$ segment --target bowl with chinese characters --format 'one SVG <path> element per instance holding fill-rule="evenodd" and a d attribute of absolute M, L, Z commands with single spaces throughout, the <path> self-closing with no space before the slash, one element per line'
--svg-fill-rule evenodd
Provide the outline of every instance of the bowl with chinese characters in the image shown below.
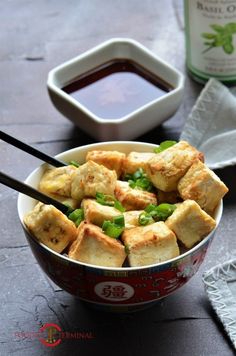
<path fill-rule="evenodd" d="M 159 300 L 173 293 L 188 282 L 198 270 L 204 259 L 222 215 L 223 205 L 221 201 L 215 212 L 216 227 L 211 232 L 192 248 L 181 252 L 179 256 L 160 263 L 136 267 L 105 267 L 90 264 L 71 259 L 67 255 L 60 253 L 54 251 L 40 242 L 33 236 L 24 223 L 24 216 L 35 207 L 36 201 L 22 194 L 19 194 L 18 201 L 18 213 L 26 238 L 33 253 L 38 263 L 47 276 L 62 289 L 97 308 L 108 311 L 119 311 L 123 312 L 136 311 L 150 306 Z M 152 152 L 156 145 L 138 142 L 118 141 L 111 142 L 97 143 L 79 147 L 66 151 L 56 156 L 59 159 L 65 162 L 69 162 L 75 160 L 81 164 L 85 162 L 85 158 L 87 153 L 92 150 L 116 150 L 127 154 L 132 151 L 141 152 Z M 47 165 L 43 164 L 31 173 L 26 180 L 26 183 L 37 188 Z"/>

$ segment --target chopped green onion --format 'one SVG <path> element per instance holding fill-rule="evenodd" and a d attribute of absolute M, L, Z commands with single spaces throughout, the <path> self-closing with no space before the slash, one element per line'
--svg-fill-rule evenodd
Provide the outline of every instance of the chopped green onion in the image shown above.
<path fill-rule="evenodd" d="M 163 218 L 163 220 L 166 220 L 171 214 L 172 216 L 172 214 L 176 208 L 176 205 L 174 204 L 164 203 L 162 203 L 158 205 L 157 209 L 162 216 Z"/>
<path fill-rule="evenodd" d="M 133 175 L 133 180 L 136 181 L 138 179 L 143 177 L 144 176 L 144 172 L 142 168 L 139 168 Z"/>
<path fill-rule="evenodd" d="M 110 237 L 117 239 L 120 235 L 122 233 L 123 229 L 117 226 L 113 223 L 109 221 L 105 221 L 103 222 L 108 224 L 103 224 L 103 230 L 107 236 L 108 235 Z"/>
<path fill-rule="evenodd" d="M 124 230 L 125 226 L 124 216 L 122 215 L 115 217 L 112 222 L 107 220 L 104 221 L 102 227 L 103 232 L 110 237 L 117 239 L 121 234 Z"/>
<path fill-rule="evenodd" d="M 148 178 L 144 177 L 141 178 L 136 181 L 136 187 L 150 192 L 153 191 L 153 186 L 151 182 Z"/>
<path fill-rule="evenodd" d="M 128 181 L 130 187 L 134 189 L 136 186 L 136 182 L 134 180 L 130 179 Z"/>
<path fill-rule="evenodd" d="M 132 174 L 128 174 L 125 176 L 125 180 L 128 180 L 129 186 L 134 189 L 135 188 L 146 191 L 152 192 L 154 189 L 154 187 L 151 182 L 147 177 L 147 175 L 143 170 L 142 168 L 139 168 L 136 172 L 131 175 Z"/>
<path fill-rule="evenodd" d="M 78 209 L 76 209 L 72 212 L 69 214 L 68 218 L 74 222 L 76 226 L 80 226 L 79 225 L 84 219 L 84 212 L 82 208 Z"/>
<path fill-rule="evenodd" d="M 126 211 L 125 210 L 125 209 L 121 203 L 111 195 L 108 195 L 98 192 L 96 194 L 96 200 L 99 204 L 113 207 L 122 212 Z"/>
<path fill-rule="evenodd" d="M 120 201 L 116 200 L 115 200 L 114 204 L 114 208 L 115 208 L 121 212 L 125 212 L 125 208 L 123 206 Z"/>
<path fill-rule="evenodd" d="M 144 226 L 148 224 L 153 223 L 157 221 L 164 221 L 173 213 L 177 206 L 173 204 L 163 203 L 159 205 L 150 204 L 146 207 L 144 212 L 142 212 L 139 216 L 139 224 Z"/>
<path fill-rule="evenodd" d="M 114 225 L 115 224 L 121 227 L 124 227 L 125 225 L 124 215 L 120 215 L 113 218 Z"/>
<path fill-rule="evenodd" d="M 158 205 L 150 204 L 145 208 L 145 210 L 148 214 L 149 213 L 154 210 L 157 206 Z"/>
<path fill-rule="evenodd" d="M 139 224 L 144 226 L 155 222 L 150 214 L 144 211 L 145 212 L 143 212 L 139 215 L 139 219 L 138 220 Z"/>
<path fill-rule="evenodd" d="M 145 212 L 151 216 L 155 221 L 164 221 L 173 213 L 176 208 L 176 205 L 173 204 L 163 203 L 159 205 L 156 205 L 150 204 L 145 208 Z"/>
<path fill-rule="evenodd" d="M 72 165 L 76 167 L 77 169 L 80 165 L 77 161 L 73 160 L 72 160 L 69 162 L 69 165 Z"/>
<path fill-rule="evenodd" d="M 154 149 L 155 154 L 156 153 L 159 153 L 163 151 L 176 144 L 177 142 L 175 141 L 167 140 L 162 142 L 161 142 L 159 146 Z"/>
<path fill-rule="evenodd" d="M 104 194 L 99 192 L 97 192 L 96 195 L 96 200 L 99 204 L 104 205 L 110 206 L 114 206 L 114 202 L 115 198 L 113 196 Z"/>

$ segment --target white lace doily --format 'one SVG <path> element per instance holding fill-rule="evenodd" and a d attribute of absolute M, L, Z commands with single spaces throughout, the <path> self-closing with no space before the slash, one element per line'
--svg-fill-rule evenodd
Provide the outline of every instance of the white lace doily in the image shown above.
<path fill-rule="evenodd" d="M 187 141 L 204 153 L 206 163 L 210 169 L 215 169 L 236 164 L 236 98 L 231 91 L 233 92 L 234 88 L 230 90 L 216 79 L 212 78 L 206 84 L 195 104 L 187 120 L 180 138 Z"/>
<path fill-rule="evenodd" d="M 208 271 L 203 274 L 203 280 L 205 287 L 206 292 L 211 303 L 216 313 L 223 324 L 225 329 L 231 340 L 236 350 L 236 260 L 232 260 L 212 268 Z"/>

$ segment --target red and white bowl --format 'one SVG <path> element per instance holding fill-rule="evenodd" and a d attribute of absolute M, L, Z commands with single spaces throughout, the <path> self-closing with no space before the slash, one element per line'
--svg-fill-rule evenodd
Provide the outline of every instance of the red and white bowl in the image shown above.
<path fill-rule="evenodd" d="M 173 259 L 160 263 L 147 266 L 139 267 L 112 268 L 95 266 L 70 259 L 52 250 L 38 241 L 30 234 L 23 221 L 24 215 L 33 208 L 36 202 L 32 199 L 22 194 L 19 194 L 18 201 L 18 212 L 24 232 L 33 253 L 42 269 L 52 281 L 64 290 L 84 301 L 88 302 L 97 307 L 109 311 L 135 311 L 144 308 L 176 291 L 182 286 L 196 273 L 204 259 L 208 248 L 214 236 L 216 229 L 219 224 L 222 215 L 223 205 L 221 201 L 215 213 L 215 217 L 217 224 L 215 229 L 199 243 L 188 251 Z M 126 153 L 131 151 L 152 152 L 155 145 L 138 142 L 112 142 L 98 143 L 80 147 L 69 150 L 58 155 L 56 157 L 66 162 L 76 160 L 81 163 L 85 162 L 86 153 L 90 150 L 94 149 L 105 150 L 117 150 Z M 26 183 L 37 188 L 46 165 L 44 164 L 30 174 L 26 180 Z"/>

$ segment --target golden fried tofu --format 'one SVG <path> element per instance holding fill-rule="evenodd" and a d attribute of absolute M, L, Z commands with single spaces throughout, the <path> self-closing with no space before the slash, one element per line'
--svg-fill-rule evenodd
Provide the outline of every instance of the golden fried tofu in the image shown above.
<path fill-rule="evenodd" d="M 149 160 L 147 167 L 147 173 L 154 186 L 159 189 L 165 192 L 176 191 L 179 180 L 184 176 L 188 169 L 193 163 L 197 159 L 203 160 L 203 154 L 196 149 L 185 141 L 181 141 L 176 144 L 165 150 L 159 153 L 155 154 L 155 156 Z"/>
<path fill-rule="evenodd" d="M 49 194 L 56 194 L 61 196 L 70 197 L 71 195 L 71 187 L 72 177 L 75 172 L 76 172 L 77 168 L 71 165 L 60 167 L 46 170 L 41 179 L 39 185 L 39 190 L 44 193 L 48 195 Z"/>
<path fill-rule="evenodd" d="M 117 181 L 115 187 L 115 194 L 116 198 L 120 201 L 126 210 L 138 210 L 145 209 L 145 207 L 149 204 L 157 204 L 157 199 L 155 194 L 147 191 L 145 191 L 138 189 L 134 189 L 130 187 L 128 182 L 122 181 Z"/>
<path fill-rule="evenodd" d="M 86 263 L 99 266 L 110 267 L 121 267 L 126 257 L 125 249 L 121 242 L 104 234 L 101 228 L 95 225 L 83 221 L 80 225 L 78 238 L 73 243 L 70 247 L 68 254 L 70 258 Z"/>
<path fill-rule="evenodd" d="M 123 170 L 124 174 L 132 174 L 136 172 L 139 168 L 142 168 L 146 172 L 147 162 L 156 155 L 155 154 L 154 152 L 130 152 L 124 160 L 123 165 Z"/>
<path fill-rule="evenodd" d="M 184 202 L 177 204 L 177 207 L 173 213 L 165 222 L 168 227 L 175 233 L 178 239 L 182 242 L 185 247 L 190 248 L 195 244 L 200 241 L 206 236 L 215 228 L 216 224 L 215 220 L 209 215 L 204 211 L 201 208 L 195 201 L 191 200 L 185 200 Z"/>
<path fill-rule="evenodd" d="M 61 195 L 45 193 L 48 196 L 66 205 L 72 207 L 70 208 L 74 209 L 78 208 L 79 204 L 77 200 L 70 197 L 61 196 Z"/>
<path fill-rule="evenodd" d="M 129 251 L 128 258 L 130 266 L 134 267 L 139 266 L 143 266 L 162 262 L 173 258 L 179 255 L 179 249 L 176 238 L 175 234 L 166 226 L 164 222 L 156 222 L 158 223 L 151 224 L 144 227 L 138 227 L 124 231 L 122 235 L 122 240 Z"/>
<path fill-rule="evenodd" d="M 83 199 L 83 200 L 81 205 L 84 210 L 84 212 L 85 220 L 90 223 L 100 226 L 103 224 L 104 220 L 107 220 L 112 221 L 114 217 L 121 215 L 121 212 L 113 207 L 102 205 L 97 202 L 93 199 Z"/>
<path fill-rule="evenodd" d="M 77 235 L 77 229 L 73 222 L 67 218 L 64 214 L 52 205 L 46 205 L 40 202 L 36 205 L 32 211 L 27 214 L 24 218 L 24 222 L 27 227 L 32 234 L 41 242 L 53 250 L 59 253 L 63 251 L 70 243 L 76 239 Z"/>
<path fill-rule="evenodd" d="M 229 191 L 225 184 L 221 181 L 219 177 L 204 164 L 198 160 L 194 162 L 187 172 L 181 179 L 178 184 L 178 189 L 181 196 L 184 200 L 189 199 L 195 200 L 200 206 L 204 210 L 208 213 L 212 214 L 222 198 Z"/>
<path fill-rule="evenodd" d="M 111 170 L 115 170 L 117 174 L 118 179 L 119 178 L 122 172 L 122 168 L 123 162 L 126 156 L 125 154 L 118 151 L 114 151 L 96 150 L 92 150 L 87 153 L 86 157 L 86 161 L 90 160 L 106 167 Z"/>
<path fill-rule="evenodd" d="M 114 195 L 114 191 L 117 177 L 116 172 L 109 169 L 92 161 L 89 161 L 79 167 L 74 175 L 72 179 L 71 194 L 72 198 L 76 199 L 80 201 L 85 197 L 95 197 L 97 192 L 98 192 L 110 195 Z"/>
<path fill-rule="evenodd" d="M 144 210 L 132 210 L 123 213 L 125 221 L 125 228 L 128 229 L 133 228 L 139 226 L 140 226 L 139 221 L 139 217 L 142 212 L 144 212 Z"/>

